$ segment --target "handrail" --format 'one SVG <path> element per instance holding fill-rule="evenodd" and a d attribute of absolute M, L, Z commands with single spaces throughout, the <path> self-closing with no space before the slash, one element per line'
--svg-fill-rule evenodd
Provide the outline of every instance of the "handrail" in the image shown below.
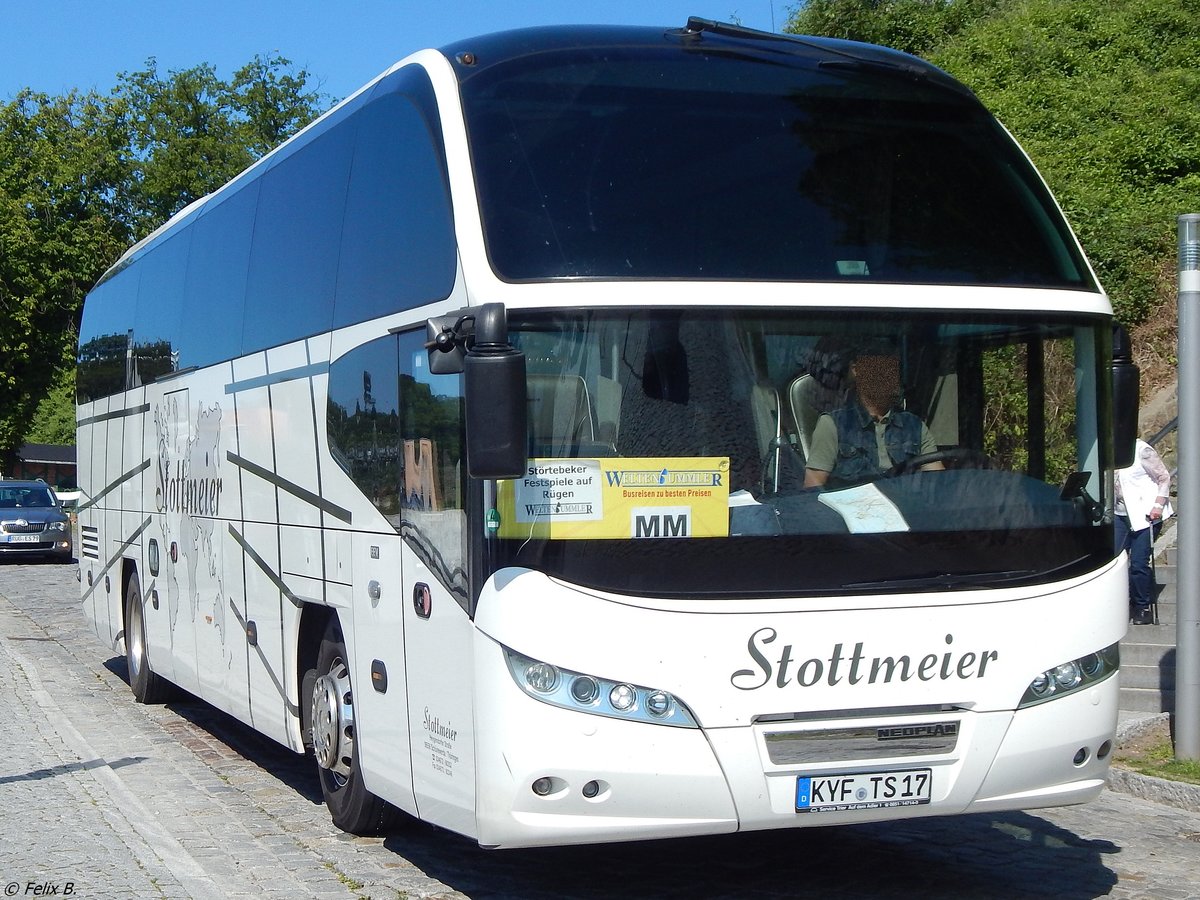
<path fill-rule="evenodd" d="M 1178 429 L 1178 416 L 1176 416 L 1151 437 L 1146 442 L 1157 449 L 1157 444 Z M 1172 482 L 1172 486 L 1177 490 L 1177 486 L 1176 481 L 1178 473 L 1177 467 L 1170 471 Z"/>
<path fill-rule="evenodd" d="M 1158 443 L 1170 434 L 1177 430 L 1178 426 L 1178 417 L 1176 416 L 1151 437 L 1147 441 L 1149 445 L 1156 447 Z"/>

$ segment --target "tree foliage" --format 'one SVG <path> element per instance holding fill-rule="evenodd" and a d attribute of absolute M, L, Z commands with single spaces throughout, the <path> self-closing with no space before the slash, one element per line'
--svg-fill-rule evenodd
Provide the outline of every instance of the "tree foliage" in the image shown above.
<path fill-rule="evenodd" d="M 103 101 L 93 94 L 52 97 L 25 91 L 0 109 L 0 463 L 21 443 L 35 409 L 59 371 L 72 363 L 75 325 L 84 295 L 99 274 L 125 249 L 131 235 L 119 211 L 118 191 L 122 177 L 122 136 L 114 128 Z"/>
<path fill-rule="evenodd" d="M 186 205 L 219 186 L 320 113 L 329 101 L 309 85 L 309 73 L 292 69 L 286 58 L 256 58 L 224 82 L 210 65 L 160 74 L 153 58 L 142 71 L 121 74 L 112 94 L 70 92 L 60 98 L 26 90 L 0 106 L 0 463 L 25 441 L 37 408 L 56 383 L 60 385 L 39 418 L 38 428 L 52 429 L 71 390 L 79 317 L 85 293 L 123 251 Z"/>
<path fill-rule="evenodd" d="M 881 44 L 923 57 L 943 45 L 970 25 L 1009 5 L 1013 0 L 810 0 L 796 8 L 784 30 L 792 33 L 819 35 Z"/>
<path fill-rule="evenodd" d="M 56 379 L 38 405 L 33 417 L 33 422 L 24 438 L 26 442 L 56 445 L 69 445 L 75 442 L 76 423 L 74 379 L 74 368 L 67 367 L 59 370 Z"/>
<path fill-rule="evenodd" d="M 129 181 L 127 198 L 135 234 L 142 237 L 189 203 L 218 188 L 257 159 L 308 123 L 321 111 L 321 96 L 307 87 L 308 72 L 288 72 L 288 60 L 278 57 L 265 60 L 258 57 L 237 71 L 228 83 L 220 79 L 211 65 L 202 65 L 161 76 L 152 57 L 142 71 L 121 74 L 108 108 L 128 136 Z"/>
<path fill-rule="evenodd" d="M 1118 318 L 1136 325 L 1169 299 L 1161 272 L 1172 267 L 1177 214 L 1200 209 L 1200 54 L 1200 0 L 838 0 L 812 0 L 797 10 L 787 30 L 885 43 L 926 57 L 970 86 L 1022 144 L 1054 191 L 1113 301 Z"/>
<path fill-rule="evenodd" d="M 1177 215 L 1200 208 L 1200 57 L 1200 3 L 1195 0 L 1027 0 L 1003 16 L 986 21 L 936 52 L 933 60 L 970 85 L 1024 145 L 1057 196 L 1124 322 L 1138 323 L 1171 298 L 1161 295 L 1160 271 L 1175 260 Z"/>

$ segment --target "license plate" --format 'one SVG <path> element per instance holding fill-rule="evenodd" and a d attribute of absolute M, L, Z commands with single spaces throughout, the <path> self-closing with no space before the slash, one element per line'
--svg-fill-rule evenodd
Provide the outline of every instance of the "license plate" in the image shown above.
<path fill-rule="evenodd" d="M 795 807 L 797 812 L 817 812 L 874 809 L 927 804 L 931 802 L 932 773 L 929 768 L 875 773 L 862 773 L 839 775 L 801 776 L 797 778 Z"/>
<path fill-rule="evenodd" d="M 38 534 L 14 534 L 5 536 L 8 543 L 36 543 L 42 540 L 42 536 Z"/>

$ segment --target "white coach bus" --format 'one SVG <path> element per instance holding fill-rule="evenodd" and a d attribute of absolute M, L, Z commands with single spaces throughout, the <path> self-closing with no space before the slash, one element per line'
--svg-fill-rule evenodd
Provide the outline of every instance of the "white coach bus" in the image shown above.
<path fill-rule="evenodd" d="M 102 640 L 125 652 L 136 699 L 153 703 L 178 685 L 316 762 L 332 819 L 351 833 L 378 831 L 404 812 L 497 848 L 640 839 L 1041 807 L 1094 799 L 1104 784 L 1117 720 L 1118 644 L 1127 626 L 1126 569 L 1113 548 L 1111 484 L 1132 367 L 1114 366 L 1112 309 L 1047 189 L 1017 146 L 965 87 L 917 58 L 858 43 L 767 34 L 695 19 L 682 28 L 550 28 L 496 34 L 409 56 L 218 191 L 192 204 L 118 261 L 87 297 L 80 333 L 78 435 L 83 610 Z M 893 363 L 889 410 L 841 432 L 867 405 L 862 353 Z"/>

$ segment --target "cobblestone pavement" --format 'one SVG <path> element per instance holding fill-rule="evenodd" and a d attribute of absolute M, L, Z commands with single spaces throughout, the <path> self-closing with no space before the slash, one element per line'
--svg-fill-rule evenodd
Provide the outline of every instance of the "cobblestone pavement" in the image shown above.
<path fill-rule="evenodd" d="M 477 900 L 651 898 L 929 898 L 1183 898 L 1200 896 L 1200 815 L 1109 791 L 1087 807 L 674 841 L 489 853 L 454 835 L 415 822 L 383 839 L 353 838 L 331 827 L 310 760 L 292 754 L 197 700 L 185 699 L 158 708 L 136 705 L 125 681 L 124 660 L 99 643 L 82 620 L 74 565 L 0 563 L 0 881 L 6 896 L 157 897 L 473 898 Z"/>

